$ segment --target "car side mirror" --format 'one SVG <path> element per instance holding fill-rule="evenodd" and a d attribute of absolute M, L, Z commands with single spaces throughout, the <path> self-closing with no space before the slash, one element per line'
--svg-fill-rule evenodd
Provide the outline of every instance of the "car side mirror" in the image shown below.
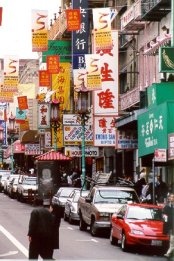
<path fill-rule="evenodd" d="M 123 219 L 123 216 L 119 214 L 118 214 L 115 216 L 119 219 Z"/>
<path fill-rule="evenodd" d="M 91 203 L 92 202 L 91 198 L 87 197 L 86 196 L 85 200 L 87 203 Z"/>

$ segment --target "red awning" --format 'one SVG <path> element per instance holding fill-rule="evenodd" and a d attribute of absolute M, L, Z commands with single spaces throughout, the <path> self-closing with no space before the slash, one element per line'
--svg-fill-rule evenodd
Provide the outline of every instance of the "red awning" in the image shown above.
<path fill-rule="evenodd" d="M 66 155 L 63 154 L 59 152 L 54 151 L 50 151 L 48 152 L 36 157 L 36 160 L 46 161 L 47 160 L 71 160 L 71 158 L 66 156 Z"/>

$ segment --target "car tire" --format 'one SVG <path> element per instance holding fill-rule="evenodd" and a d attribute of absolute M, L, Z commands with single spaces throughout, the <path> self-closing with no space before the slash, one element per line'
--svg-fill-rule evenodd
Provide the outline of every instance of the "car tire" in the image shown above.
<path fill-rule="evenodd" d="M 124 252 L 125 252 L 129 249 L 128 248 L 126 241 L 126 237 L 125 233 L 122 234 L 121 243 L 121 247 Z"/>
<path fill-rule="evenodd" d="M 71 211 L 69 214 L 68 222 L 71 224 L 73 224 L 73 220 L 71 216 Z"/>
<path fill-rule="evenodd" d="M 93 237 L 97 236 L 97 230 L 95 226 L 95 220 L 94 217 L 91 221 L 90 230 L 90 232 Z"/>
<path fill-rule="evenodd" d="M 87 229 L 87 225 L 84 221 L 81 215 L 80 216 L 79 229 L 82 231 L 86 231 Z"/>
<path fill-rule="evenodd" d="M 111 245 L 118 245 L 118 239 L 114 237 L 113 238 L 112 232 L 113 234 L 113 230 L 111 227 L 110 237 L 110 241 Z"/>
<path fill-rule="evenodd" d="M 67 221 L 68 219 L 66 213 L 64 211 L 64 221 Z"/>

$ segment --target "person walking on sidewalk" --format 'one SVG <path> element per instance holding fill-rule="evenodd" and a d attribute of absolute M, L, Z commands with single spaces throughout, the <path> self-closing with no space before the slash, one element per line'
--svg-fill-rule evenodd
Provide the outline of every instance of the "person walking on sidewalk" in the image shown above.
<path fill-rule="evenodd" d="M 169 233 L 170 237 L 170 241 L 169 248 L 166 254 L 163 255 L 166 257 L 171 257 L 174 253 L 174 193 L 171 193 L 169 196 L 169 202 L 164 206 L 163 213 L 167 216 L 166 231 L 167 232 Z"/>

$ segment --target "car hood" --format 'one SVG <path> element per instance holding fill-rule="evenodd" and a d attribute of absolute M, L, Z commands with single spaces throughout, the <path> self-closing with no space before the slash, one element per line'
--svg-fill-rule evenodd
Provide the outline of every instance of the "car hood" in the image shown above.
<path fill-rule="evenodd" d="M 135 230 L 139 230 L 143 231 L 143 233 L 147 236 L 158 236 L 163 235 L 163 232 L 164 222 L 160 221 L 152 220 L 154 221 L 147 220 L 143 220 L 145 221 L 133 221 L 125 222 L 129 224 L 130 228 Z"/>
<path fill-rule="evenodd" d="M 111 204 L 105 203 L 107 204 L 101 203 L 102 204 L 98 203 L 94 205 L 96 206 L 95 207 L 100 211 L 98 212 L 104 212 L 113 213 L 117 212 L 117 211 L 121 206 L 121 204 L 117 204 L 113 203 L 115 204 Z"/>

